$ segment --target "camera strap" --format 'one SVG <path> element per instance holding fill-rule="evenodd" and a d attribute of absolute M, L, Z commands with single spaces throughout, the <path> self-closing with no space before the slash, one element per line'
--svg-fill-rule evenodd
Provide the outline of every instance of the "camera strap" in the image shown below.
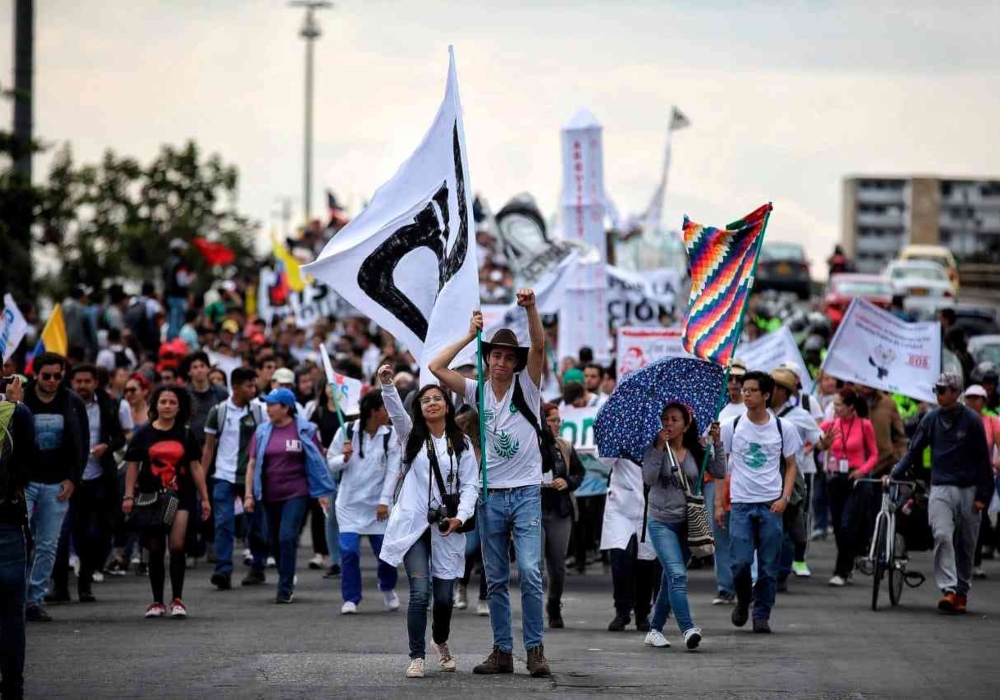
<path fill-rule="evenodd" d="M 448 492 L 441 471 L 436 451 L 434 447 L 432 438 L 428 437 L 426 445 L 427 449 L 427 455 L 434 478 L 437 483 L 442 499 Z M 431 499 L 431 487 L 429 481 L 429 498 L 428 502 L 430 505 Z M 450 437 L 449 439 L 449 448 L 450 446 Z"/>

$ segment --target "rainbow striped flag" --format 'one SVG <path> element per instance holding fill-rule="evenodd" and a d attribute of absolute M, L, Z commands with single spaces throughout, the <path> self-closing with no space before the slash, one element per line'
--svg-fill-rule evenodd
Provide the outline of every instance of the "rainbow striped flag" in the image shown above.
<path fill-rule="evenodd" d="M 683 344 L 686 351 L 702 359 L 727 366 L 738 340 L 743 312 L 752 284 L 753 275 L 768 216 L 772 208 L 770 202 L 724 229 L 703 226 L 684 218 L 683 232 L 692 283 L 688 310 L 684 321 Z"/>

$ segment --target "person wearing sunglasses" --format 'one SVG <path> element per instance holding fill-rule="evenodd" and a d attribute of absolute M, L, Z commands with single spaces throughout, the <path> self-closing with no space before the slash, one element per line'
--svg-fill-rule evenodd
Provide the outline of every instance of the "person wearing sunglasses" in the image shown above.
<path fill-rule="evenodd" d="M 911 467 L 922 464 L 922 455 L 927 446 L 931 448 L 931 486 L 928 512 L 934 539 L 934 569 L 936 582 L 943 594 L 937 605 L 939 611 L 948 614 L 965 614 L 973 575 L 974 553 L 981 521 L 981 513 L 989 504 L 994 488 L 993 474 L 983 422 L 974 410 L 960 403 L 963 386 L 961 375 L 947 372 L 939 376 L 934 388 L 938 405 L 923 418 L 904 455 L 883 480 L 900 479 Z"/>
<path fill-rule="evenodd" d="M 67 367 L 66 358 L 46 351 L 34 359 L 35 379 L 25 390 L 24 402 L 34 417 L 36 453 L 31 462 L 25 494 L 31 532 L 35 545 L 33 561 L 30 569 L 26 616 L 28 621 L 51 621 L 51 617 L 41 606 L 48 589 L 63 521 L 68 511 L 70 498 L 80 480 L 90 452 L 89 425 L 85 403 L 63 383 Z"/>

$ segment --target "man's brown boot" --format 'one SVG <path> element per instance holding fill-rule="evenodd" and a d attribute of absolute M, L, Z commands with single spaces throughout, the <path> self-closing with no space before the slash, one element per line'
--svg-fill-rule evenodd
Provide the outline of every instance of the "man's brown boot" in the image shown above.
<path fill-rule="evenodd" d="M 479 675 L 508 674 L 514 673 L 513 657 L 511 652 L 504 652 L 495 646 L 490 654 L 484 662 L 474 667 L 473 673 Z"/>
<path fill-rule="evenodd" d="M 535 678 L 550 677 L 551 673 L 546 659 L 544 655 L 544 648 L 542 644 L 538 646 L 527 650 L 527 668 L 530 675 Z"/>

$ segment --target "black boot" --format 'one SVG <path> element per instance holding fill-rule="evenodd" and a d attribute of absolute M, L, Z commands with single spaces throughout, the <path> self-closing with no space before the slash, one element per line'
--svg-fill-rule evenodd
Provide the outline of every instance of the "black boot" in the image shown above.
<path fill-rule="evenodd" d="M 549 599 L 547 606 L 547 612 L 549 620 L 549 625 L 550 629 L 562 629 L 565 627 L 561 612 L 562 603 Z"/>
<path fill-rule="evenodd" d="M 620 632 L 625 630 L 626 626 L 630 623 L 631 619 L 630 614 L 628 613 L 617 612 L 615 617 L 608 626 L 608 631 L 615 632 Z"/>

